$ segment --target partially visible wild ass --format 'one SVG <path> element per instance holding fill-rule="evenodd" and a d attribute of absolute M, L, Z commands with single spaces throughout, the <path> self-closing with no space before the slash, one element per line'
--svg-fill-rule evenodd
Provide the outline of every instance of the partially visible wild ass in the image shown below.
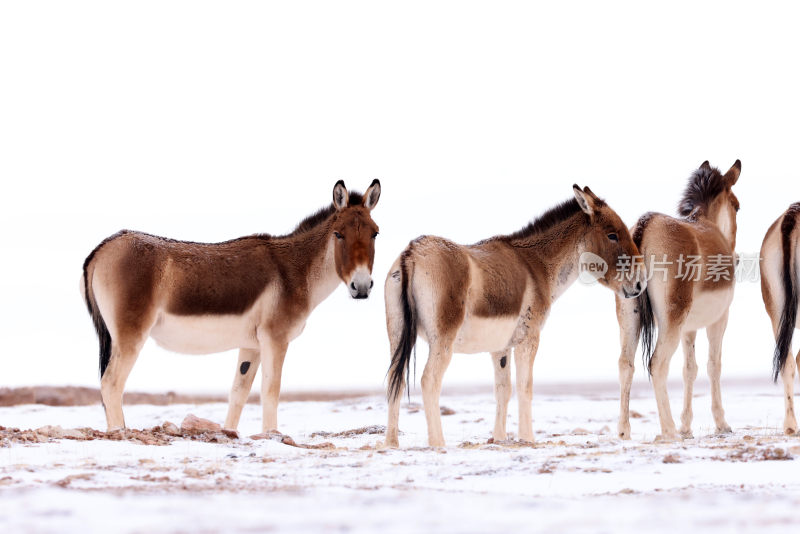
<path fill-rule="evenodd" d="M 109 429 L 124 428 L 122 401 L 125 382 L 148 335 L 165 349 L 188 354 L 207 354 L 239 348 L 239 356 L 224 428 L 236 429 L 257 370 L 262 365 L 262 430 L 277 429 L 277 409 L 283 362 L 289 342 L 299 336 L 311 311 L 334 291 L 340 281 L 348 286 L 352 298 L 367 298 L 373 284 L 371 273 L 378 227 L 370 216 L 380 197 L 380 181 L 374 180 L 364 195 L 348 191 L 341 180 L 333 188 L 333 203 L 302 221 L 292 233 L 283 236 L 253 235 L 215 244 L 179 241 L 124 230 L 106 239 L 85 259 L 81 289 L 100 341 L 101 392 Z"/>
<path fill-rule="evenodd" d="M 619 360 L 621 400 L 618 434 L 621 439 L 630 439 L 629 404 L 636 348 L 641 334 L 645 367 L 652 377 L 662 431 L 661 438 L 670 440 L 678 437 L 670 408 L 667 390 L 667 378 L 670 360 L 681 341 L 684 353 L 684 401 L 680 432 L 683 437 L 691 437 L 693 385 L 697 375 L 695 343 L 697 329 L 706 328 L 709 344 L 708 372 L 711 385 L 713 415 L 718 432 L 730 432 L 730 427 L 725 421 L 720 392 L 721 346 L 728 319 L 728 311 L 734 292 L 735 247 L 737 226 L 735 218 L 740 204 L 731 189 L 740 176 L 741 164 L 738 159 L 724 175 L 706 161 L 691 175 L 678 208 L 681 218 L 651 212 L 642 216 L 632 230 L 633 238 L 649 271 L 647 290 L 636 300 L 617 299 L 617 316 L 620 327 L 621 353 Z M 655 347 L 652 341 L 656 327 L 658 332 Z"/>
<path fill-rule="evenodd" d="M 444 446 L 439 403 L 443 375 L 454 353 L 491 352 L 494 368 L 497 408 L 493 435 L 495 440 L 505 440 L 507 408 L 511 394 L 510 361 L 512 347 L 516 366 L 519 409 L 519 439 L 533 442 L 531 407 L 532 389 L 532 368 L 541 330 L 553 302 L 578 278 L 581 254 L 590 252 L 600 257 L 611 268 L 598 280 L 624 298 L 637 297 L 645 287 L 644 275 L 639 278 L 615 276 L 622 257 L 635 258 L 638 252 L 626 226 L 615 212 L 587 188 L 581 189 L 576 184 L 573 188 L 575 198 L 556 206 L 516 233 L 496 237 L 468 246 L 459 245 L 440 237 L 424 236 L 413 240 L 391 267 L 385 283 L 386 319 L 392 357 L 388 384 L 389 412 L 385 445 L 397 447 L 399 407 L 408 373 L 410 356 L 419 334 L 431 347 L 421 381 L 429 445 Z"/>
<path fill-rule="evenodd" d="M 794 413 L 793 386 L 796 366 L 800 365 L 800 351 L 795 360 L 792 356 L 792 341 L 795 328 L 800 327 L 798 320 L 798 292 L 800 277 L 800 260 L 798 256 L 798 245 L 800 245 L 800 227 L 797 222 L 800 215 L 800 203 L 794 203 L 773 223 L 767 232 L 762 245 L 760 269 L 763 301 L 772 322 L 776 343 L 773 359 L 773 378 L 777 381 L 778 375 L 782 376 L 785 394 L 785 409 L 784 430 L 786 434 L 793 434 L 798 430 L 797 421 Z"/>

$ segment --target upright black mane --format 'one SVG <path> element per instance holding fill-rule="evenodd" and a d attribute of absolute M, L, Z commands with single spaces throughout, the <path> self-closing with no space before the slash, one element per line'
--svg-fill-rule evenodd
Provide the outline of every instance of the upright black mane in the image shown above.
<path fill-rule="evenodd" d="M 690 177 L 688 183 L 678 207 L 678 212 L 681 216 L 686 217 L 690 215 L 699 207 L 701 211 L 706 209 L 710 202 L 724 190 L 726 186 L 726 182 L 719 169 L 712 167 L 706 161 L 701 167 L 694 171 Z"/>
<path fill-rule="evenodd" d="M 550 229 L 559 223 L 568 219 L 577 213 L 582 211 L 576 199 L 574 198 L 563 202 L 548 210 L 521 229 L 511 234 L 499 237 L 501 240 L 508 241 L 528 237 L 535 234 L 540 234 Z"/>
<path fill-rule="evenodd" d="M 292 232 L 280 237 L 291 237 L 310 230 L 316 227 L 328 219 L 337 210 L 332 202 L 330 205 L 322 208 L 316 212 L 302 220 L 295 228 Z M 363 196 L 360 192 L 350 191 L 349 196 L 348 206 L 358 206 L 363 205 Z"/>

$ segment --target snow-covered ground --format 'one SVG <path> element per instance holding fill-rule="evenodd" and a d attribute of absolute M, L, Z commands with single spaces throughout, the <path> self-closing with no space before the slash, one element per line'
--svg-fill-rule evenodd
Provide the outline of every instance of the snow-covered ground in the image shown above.
<path fill-rule="evenodd" d="M 293 447 L 275 440 L 253 440 L 247 437 L 260 431 L 260 408 L 246 405 L 238 441 L 219 436 L 216 442 L 157 434 L 163 445 L 143 444 L 138 439 L 53 439 L 40 443 L 22 442 L 10 428 L 35 429 L 44 426 L 105 428 L 100 406 L 54 407 L 34 405 L 0 408 L 0 425 L 6 427 L 0 453 L 0 524 L 5 532 L 220 532 L 229 531 L 458 532 L 517 531 L 530 532 L 670 532 L 691 525 L 708 532 L 781 531 L 800 522 L 800 437 L 782 435 L 782 399 L 778 386 L 750 384 L 724 387 L 726 414 L 735 434 L 714 436 L 708 392 L 700 385 L 695 401 L 694 438 L 676 443 L 653 442 L 659 431 L 652 394 L 647 391 L 633 399 L 632 441 L 616 440 L 617 397 L 606 389 L 579 395 L 550 393 L 534 396 L 535 444 L 488 444 L 494 413 L 492 394 L 444 395 L 441 402 L 455 413 L 442 418 L 448 446 L 443 449 L 426 448 L 425 420 L 416 395 L 401 413 L 401 450 L 379 449 L 386 413 L 385 401 L 378 397 L 322 402 L 284 402 L 279 409 L 281 430 L 299 444 L 320 448 Z M 168 421 L 178 424 L 190 413 L 221 423 L 227 406 L 218 404 L 126 407 L 126 419 L 131 428 L 150 428 Z M 516 408 L 512 398 L 508 430 L 517 429 Z M 680 407 L 680 391 L 671 391 L 674 411 Z"/>

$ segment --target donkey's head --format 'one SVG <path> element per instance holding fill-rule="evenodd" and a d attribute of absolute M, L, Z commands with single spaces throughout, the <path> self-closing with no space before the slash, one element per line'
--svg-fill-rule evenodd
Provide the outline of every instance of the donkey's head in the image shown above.
<path fill-rule="evenodd" d="M 589 227 L 584 237 L 584 254 L 591 253 L 596 262 L 598 256 L 604 264 L 593 276 L 603 285 L 611 289 L 620 296 L 627 298 L 637 297 L 646 288 L 646 275 L 641 257 L 627 227 L 615 211 L 599 198 L 587 187 L 582 189 L 574 184 L 573 191 L 581 210 L 589 216 Z"/>
<path fill-rule="evenodd" d="M 735 249 L 737 226 L 736 215 L 739 209 L 739 204 L 738 200 L 732 191 L 732 187 L 738 180 L 741 170 L 741 161 L 737 159 L 730 169 L 723 175 L 717 168 L 713 167 L 706 161 L 690 176 L 689 181 L 678 208 L 679 214 L 693 220 L 704 217 L 717 225 L 722 233 L 730 242 Z"/>
<path fill-rule="evenodd" d="M 378 227 L 371 217 L 370 211 L 377 205 L 381 192 L 380 180 L 375 179 L 363 195 L 349 194 L 343 181 L 338 181 L 333 190 L 333 205 L 336 210 L 331 227 L 332 235 L 335 239 L 334 250 L 336 273 L 347 286 L 352 297 L 358 299 L 365 299 L 369 296 L 373 283 L 371 276 L 375 250 L 375 239 L 378 234 Z"/>

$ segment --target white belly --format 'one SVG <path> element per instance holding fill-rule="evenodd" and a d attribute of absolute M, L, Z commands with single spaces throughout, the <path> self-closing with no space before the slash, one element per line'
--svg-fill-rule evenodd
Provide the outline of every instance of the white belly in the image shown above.
<path fill-rule="evenodd" d="M 718 321 L 727 310 L 733 298 L 734 291 L 732 286 L 728 290 L 697 292 L 693 295 L 693 299 L 690 311 L 684 324 L 684 331 L 694 331 L 698 329 L 704 328 Z"/>
<path fill-rule="evenodd" d="M 520 320 L 518 316 L 498 318 L 484 318 L 473 316 L 468 316 L 458 332 L 454 345 L 454 353 L 474 353 L 499 351 L 508 347 L 516 330 Z"/>
<path fill-rule="evenodd" d="M 188 354 L 207 354 L 242 348 L 258 349 L 255 326 L 249 319 L 248 315 L 237 316 L 232 315 L 179 316 L 162 313 L 155 325 L 149 334 L 159 346 L 171 351 Z"/>

